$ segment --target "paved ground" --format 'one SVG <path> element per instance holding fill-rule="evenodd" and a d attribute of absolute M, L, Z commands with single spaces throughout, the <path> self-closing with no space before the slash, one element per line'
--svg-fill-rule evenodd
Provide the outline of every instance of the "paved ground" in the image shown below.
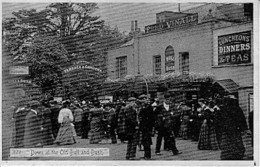
<path fill-rule="evenodd" d="M 81 139 L 77 136 L 77 143 L 72 145 L 62 146 L 53 145 L 47 147 L 56 148 L 58 147 L 61 148 L 109 148 L 110 152 L 110 156 L 104 157 L 51 157 L 45 158 L 47 157 L 35 158 L 9 158 L 9 160 L 29 160 L 27 159 L 36 160 L 125 160 L 126 148 L 126 144 L 121 144 L 123 143 L 118 142 L 118 144 L 109 144 L 111 140 L 105 140 L 100 144 L 89 144 L 89 140 L 87 139 Z M 200 150 L 197 149 L 197 142 L 196 142 L 189 140 L 183 140 L 178 138 L 176 141 L 178 149 L 183 152 L 182 154 L 175 156 L 172 155 L 171 151 L 163 151 L 162 149 L 162 155 L 158 156 L 159 155 L 155 155 L 155 141 L 156 137 L 153 138 L 152 153 L 152 160 L 220 160 L 220 151 Z M 252 159 L 252 148 L 249 144 L 249 140 L 245 137 L 246 144 L 245 142 L 247 149 L 245 159 L 250 160 Z M 137 149 L 137 159 L 143 160 L 142 159 L 144 152 Z"/>

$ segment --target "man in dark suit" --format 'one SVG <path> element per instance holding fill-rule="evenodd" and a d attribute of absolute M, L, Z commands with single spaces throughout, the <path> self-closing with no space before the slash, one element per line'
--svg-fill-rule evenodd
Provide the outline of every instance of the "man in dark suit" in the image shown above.
<path fill-rule="evenodd" d="M 144 159 L 147 160 L 151 159 L 151 154 L 152 136 L 152 132 L 154 124 L 154 118 L 153 109 L 145 95 L 141 96 L 143 97 L 139 97 L 141 104 L 141 106 L 139 116 L 140 123 L 139 127 L 142 134 L 141 143 L 144 147 Z"/>
<path fill-rule="evenodd" d="M 158 130 L 158 134 L 156 144 L 156 155 L 160 155 L 160 150 L 162 139 L 163 136 L 165 140 L 168 144 L 167 144 L 169 149 L 172 150 L 174 156 L 175 155 L 181 154 L 181 152 L 179 152 L 176 146 L 175 137 L 173 131 L 173 109 L 171 105 L 170 107 L 170 96 L 169 94 L 165 94 L 164 97 L 165 98 L 163 102 L 157 107 L 155 112 L 156 112 L 157 115 L 156 120 L 156 129 Z"/>
<path fill-rule="evenodd" d="M 128 139 L 127 148 L 126 159 L 129 160 L 135 160 L 136 154 L 136 150 L 138 142 L 138 125 L 137 118 L 136 105 L 135 101 L 137 100 L 133 97 L 131 97 L 128 99 L 128 103 L 125 108 L 125 121 L 126 137 L 127 141 Z"/>

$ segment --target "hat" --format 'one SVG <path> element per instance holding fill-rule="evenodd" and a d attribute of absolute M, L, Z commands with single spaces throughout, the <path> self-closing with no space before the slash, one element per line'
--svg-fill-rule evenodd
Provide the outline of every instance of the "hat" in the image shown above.
<path fill-rule="evenodd" d="M 182 107 L 182 110 L 185 111 L 190 111 L 191 109 L 191 108 L 185 105 L 186 106 Z"/>
<path fill-rule="evenodd" d="M 135 97 L 131 97 L 127 100 L 130 101 L 135 101 L 137 99 Z"/>
<path fill-rule="evenodd" d="M 238 99 L 234 96 L 236 95 L 229 95 L 226 97 L 233 99 Z"/>
<path fill-rule="evenodd" d="M 34 101 L 29 102 L 29 104 L 31 107 L 36 106 L 40 106 L 40 102 L 36 100 L 32 100 Z"/>
<path fill-rule="evenodd" d="M 169 93 L 165 93 L 167 94 L 164 94 L 164 98 L 170 98 L 170 94 Z"/>
<path fill-rule="evenodd" d="M 205 102 L 205 99 L 201 98 L 197 101 L 200 102 Z"/>
<path fill-rule="evenodd" d="M 69 104 L 71 103 L 67 100 L 66 100 L 61 103 L 63 104 Z"/>
<path fill-rule="evenodd" d="M 143 94 L 139 96 L 139 99 L 143 99 L 148 97 L 147 96 Z"/>

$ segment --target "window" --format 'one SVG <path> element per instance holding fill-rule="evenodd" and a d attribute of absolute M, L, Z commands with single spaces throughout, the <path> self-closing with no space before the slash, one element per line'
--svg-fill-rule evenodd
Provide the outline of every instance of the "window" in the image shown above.
<path fill-rule="evenodd" d="M 165 73 L 172 72 L 176 71 L 175 70 L 175 61 L 174 50 L 172 46 L 168 46 L 165 51 Z"/>
<path fill-rule="evenodd" d="M 155 71 L 153 71 L 155 75 L 161 75 L 161 56 L 159 55 L 155 56 L 153 58 L 153 70 Z"/>
<path fill-rule="evenodd" d="M 180 72 L 185 74 L 186 73 L 190 72 L 189 71 L 189 53 L 187 52 L 183 52 L 179 54 L 181 56 L 179 58 L 180 62 L 179 69 L 180 67 Z"/>
<path fill-rule="evenodd" d="M 116 66 L 117 78 L 124 78 L 127 74 L 127 56 L 122 56 L 124 57 L 120 57 L 116 58 Z"/>

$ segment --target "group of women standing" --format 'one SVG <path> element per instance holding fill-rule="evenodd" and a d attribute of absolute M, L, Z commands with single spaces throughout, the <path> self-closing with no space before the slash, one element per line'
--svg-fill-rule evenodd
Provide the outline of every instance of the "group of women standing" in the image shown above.
<path fill-rule="evenodd" d="M 201 99 L 198 101 L 197 114 L 197 119 L 192 119 L 194 115 L 190 115 L 191 108 L 183 110 L 183 114 L 181 128 L 181 134 L 184 139 L 188 138 L 187 132 L 193 131 L 195 130 L 188 130 L 188 125 L 191 124 L 193 129 L 196 129 L 196 126 L 199 127 L 199 131 L 192 135 L 198 136 L 198 150 L 221 150 L 221 159 L 226 160 L 238 160 L 243 158 L 245 153 L 245 149 L 242 138 L 242 133 L 248 129 L 246 119 L 242 110 L 239 106 L 238 101 L 233 94 L 222 98 L 217 98 L 213 100 L 207 100 Z"/>

